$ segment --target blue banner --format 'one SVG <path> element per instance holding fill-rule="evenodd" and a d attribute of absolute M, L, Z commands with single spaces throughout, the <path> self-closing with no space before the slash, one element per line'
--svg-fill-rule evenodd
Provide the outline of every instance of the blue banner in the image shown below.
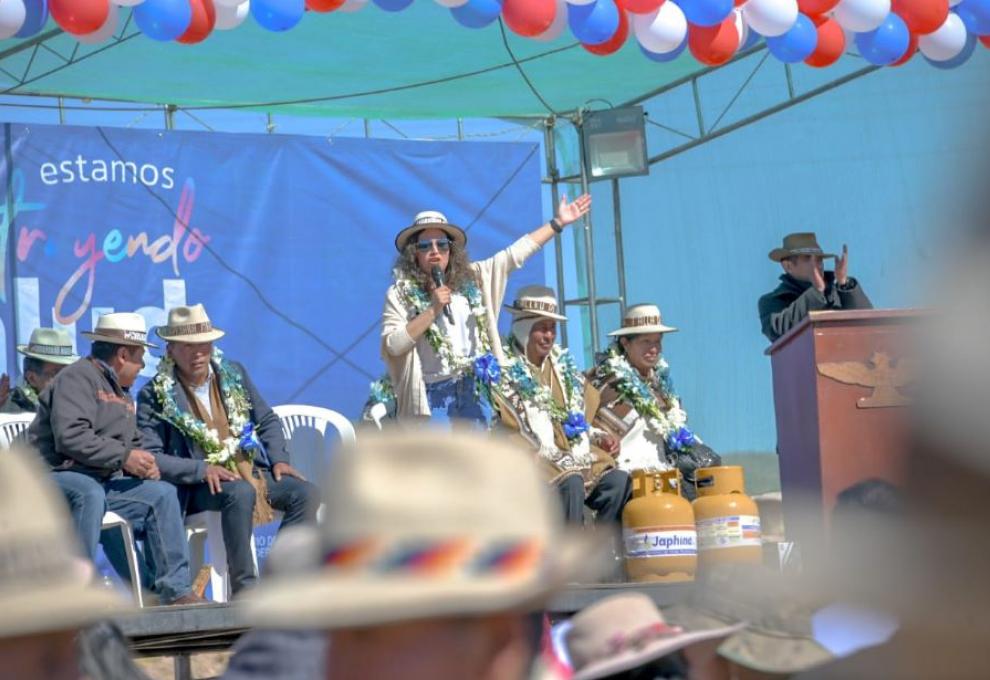
<path fill-rule="evenodd" d="M 538 146 L 518 143 L 438 142 L 138 130 L 6 124 L 0 187 L 5 193 L 0 239 L 0 333 L 7 351 L 0 358 L 0 371 L 20 374 L 14 347 L 40 325 L 66 328 L 84 355 L 90 345 L 79 333 L 91 329 L 98 314 L 114 311 L 140 311 L 151 327 L 163 324 L 170 306 L 204 302 L 214 324 L 228 333 L 218 344 L 231 357 L 244 362 L 269 403 L 301 403 L 325 406 L 357 418 L 371 382 L 384 372 L 380 356 L 380 316 L 396 253 L 392 240 L 419 210 L 438 209 L 469 232 L 469 253 L 476 259 L 490 256 L 542 222 Z M 537 256 L 511 279 L 510 290 L 545 279 L 542 258 Z M 143 376 L 153 375 L 162 347 L 149 355 Z"/>

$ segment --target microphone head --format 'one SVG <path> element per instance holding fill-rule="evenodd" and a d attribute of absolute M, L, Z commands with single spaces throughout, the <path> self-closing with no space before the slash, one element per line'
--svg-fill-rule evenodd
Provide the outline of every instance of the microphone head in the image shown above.
<path fill-rule="evenodd" d="M 444 283 L 444 274 L 442 269 L 438 265 L 434 265 L 431 271 L 431 275 L 434 282 L 437 286 L 442 286 Z"/>

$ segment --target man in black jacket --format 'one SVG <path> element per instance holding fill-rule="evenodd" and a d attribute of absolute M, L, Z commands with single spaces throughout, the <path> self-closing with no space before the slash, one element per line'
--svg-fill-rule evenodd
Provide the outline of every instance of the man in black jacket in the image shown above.
<path fill-rule="evenodd" d="M 273 521 L 272 507 L 284 512 L 281 528 L 314 520 L 319 503 L 319 491 L 291 466 L 280 421 L 258 391 L 241 364 L 227 360 L 213 345 L 225 332 L 213 327 L 202 305 L 176 307 L 169 312 L 168 325 L 155 330 L 167 343 L 167 358 L 160 363 L 157 376 L 142 389 L 138 398 L 138 423 L 146 448 L 154 454 L 163 479 L 177 485 L 184 512 L 219 511 L 233 595 L 255 582 L 257 577 L 251 546 L 253 525 Z"/>
<path fill-rule="evenodd" d="M 824 253 L 818 243 L 814 233 L 793 233 L 784 238 L 782 247 L 773 249 L 769 254 L 770 259 L 781 264 L 785 273 L 780 276 L 781 283 L 775 290 L 761 297 L 758 305 L 763 333 L 772 343 L 794 327 L 812 311 L 846 309 L 871 309 L 872 305 L 856 279 L 848 275 L 848 260 L 847 249 L 844 244 L 842 255 L 837 261 L 834 272 L 824 272 L 824 259 L 837 257 L 833 254 Z"/>

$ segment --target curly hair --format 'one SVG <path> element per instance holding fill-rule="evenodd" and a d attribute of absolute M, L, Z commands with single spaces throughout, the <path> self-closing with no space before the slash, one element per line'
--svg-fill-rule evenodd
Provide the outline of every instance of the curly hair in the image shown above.
<path fill-rule="evenodd" d="M 465 249 L 451 240 L 448 263 L 445 273 L 445 281 L 447 286 L 455 291 L 461 290 L 468 282 L 477 282 Z M 416 256 L 416 244 L 421 232 L 417 232 L 408 239 L 400 254 L 396 259 L 393 269 L 417 282 L 424 291 L 430 290 L 432 286 L 432 281 L 429 274 L 420 269 Z"/>

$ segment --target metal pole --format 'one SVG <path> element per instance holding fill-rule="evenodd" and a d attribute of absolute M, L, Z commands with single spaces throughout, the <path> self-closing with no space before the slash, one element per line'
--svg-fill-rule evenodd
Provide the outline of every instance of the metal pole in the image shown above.
<path fill-rule="evenodd" d="M 457 125 L 457 139 L 462 142 L 464 138 L 464 132 L 463 119 L 459 118 L 456 119 Z"/>
<path fill-rule="evenodd" d="M 275 125 L 272 112 L 268 112 L 266 115 L 267 122 L 266 125 L 266 132 L 269 134 L 273 134 L 275 129 Z"/>
<path fill-rule="evenodd" d="M 792 72 L 790 64 L 784 63 L 786 79 L 789 98 L 793 99 L 795 95 L 795 91 L 793 81 Z"/>
<path fill-rule="evenodd" d="M 584 234 L 587 294 L 591 336 L 592 354 L 598 351 L 599 338 L 598 327 L 595 270 L 593 247 L 593 239 L 591 211 L 590 211 L 583 217 L 584 227 Z M 582 194 L 589 193 L 590 188 L 586 158 L 585 141 L 583 135 L 583 119 L 579 116 L 575 124 L 578 132 L 579 142 L 581 180 Z"/>
<path fill-rule="evenodd" d="M 612 186 L 613 215 L 615 247 L 616 251 L 616 262 L 618 278 L 620 317 L 624 316 L 625 309 L 627 304 L 623 241 L 622 238 L 622 226 L 621 209 L 620 188 L 618 178 L 613 178 L 611 182 Z"/>
<path fill-rule="evenodd" d="M 697 77 L 691 81 L 692 85 L 692 89 L 699 131 L 699 135 L 702 136 L 706 135 L 704 118 L 702 109 L 698 81 Z"/>
<path fill-rule="evenodd" d="M 62 96 L 57 98 L 59 124 L 61 125 L 65 123 L 65 114 L 63 106 L 63 100 Z"/>
<path fill-rule="evenodd" d="M 364 131 L 366 139 L 371 137 L 371 123 L 369 119 L 364 119 Z"/>
<path fill-rule="evenodd" d="M 174 115 L 177 108 L 175 105 L 169 104 L 165 106 L 165 125 L 166 129 L 170 130 L 174 129 Z"/>
<path fill-rule="evenodd" d="M 544 146 L 546 157 L 547 173 L 550 179 L 551 187 L 551 211 L 555 211 L 559 201 L 559 170 L 556 163 L 555 141 L 554 137 L 555 117 L 551 116 L 544 120 Z M 554 239 L 555 263 L 556 267 L 557 297 L 566 316 L 564 262 L 562 236 L 557 234 Z M 561 337 L 561 342 L 564 347 L 568 347 L 568 327 L 566 322 L 560 325 Z"/>

